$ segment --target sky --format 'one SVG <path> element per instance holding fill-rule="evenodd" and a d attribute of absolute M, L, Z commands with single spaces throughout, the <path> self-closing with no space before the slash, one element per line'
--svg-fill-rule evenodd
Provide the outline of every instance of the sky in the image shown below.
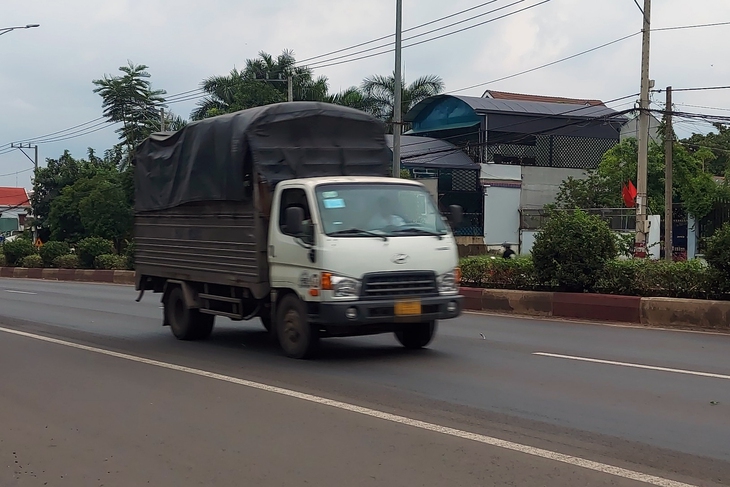
<path fill-rule="evenodd" d="M 165 89 L 169 95 L 195 90 L 206 77 L 226 74 L 263 50 L 274 55 L 291 48 L 299 60 L 314 57 L 392 34 L 395 28 L 395 0 L 207 0 L 1 0 L 0 5 L 0 28 L 37 23 L 40 27 L 9 32 L 0 37 L 0 186 L 31 186 L 32 164 L 19 150 L 6 150 L 9 143 L 51 134 L 101 117 L 101 98 L 93 92 L 92 80 L 115 74 L 129 61 L 149 66 L 153 88 Z M 639 35 L 550 67 L 497 82 L 491 82 L 601 45 L 642 30 L 642 15 L 634 0 L 546 0 L 496 0 L 456 17 L 415 30 L 407 29 L 483 4 L 486 0 L 403 0 L 404 46 L 528 8 L 492 22 L 402 50 L 406 82 L 430 73 L 443 78 L 447 93 L 480 84 L 457 94 L 479 96 L 487 89 L 543 95 L 612 100 L 638 93 L 640 84 L 641 39 Z M 652 33 L 650 74 L 657 88 L 682 88 L 730 85 L 730 30 L 730 25 Z M 655 0 L 651 12 L 652 29 L 730 21 L 730 0 Z M 327 57 L 316 59 L 315 74 L 327 76 L 332 93 L 360 83 L 368 75 L 393 73 L 394 53 L 328 66 Z M 101 130 L 66 140 L 39 144 L 39 161 L 60 156 L 67 148 L 74 157 L 83 157 L 90 146 L 100 154 L 119 141 L 112 128 L 88 124 L 80 129 Z M 730 115 L 730 90 L 674 93 L 674 103 L 683 111 Z M 676 126 L 681 136 L 708 131 L 708 125 L 682 122 Z M 500 10 L 410 41 L 406 38 L 500 8 Z M 174 113 L 188 118 L 196 100 L 169 104 Z M 636 99 L 630 98 L 608 105 L 619 110 L 629 108 Z M 386 43 L 393 38 L 353 50 L 360 50 Z M 659 109 L 664 94 L 653 95 Z M 76 128 L 62 135 L 82 135 Z"/>

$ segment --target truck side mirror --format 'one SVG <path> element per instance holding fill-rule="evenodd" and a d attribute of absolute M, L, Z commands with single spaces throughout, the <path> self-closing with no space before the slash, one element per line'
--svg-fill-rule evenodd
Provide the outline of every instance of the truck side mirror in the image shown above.
<path fill-rule="evenodd" d="M 285 217 L 287 234 L 292 235 L 298 237 L 302 236 L 303 232 L 304 210 L 300 207 L 290 207 L 286 209 Z"/>
<path fill-rule="evenodd" d="M 449 220 L 450 224 L 454 227 L 458 226 L 463 220 L 463 210 L 461 206 L 457 205 L 451 205 L 449 208 L 450 212 L 449 216 Z"/>

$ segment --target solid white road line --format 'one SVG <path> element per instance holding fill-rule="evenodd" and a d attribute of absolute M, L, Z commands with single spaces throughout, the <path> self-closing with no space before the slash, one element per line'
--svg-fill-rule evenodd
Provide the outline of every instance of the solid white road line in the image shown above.
<path fill-rule="evenodd" d="M 10 293 L 17 294 L 36 295 L 38 294 L 34 292 L 19 291 L 15 290 L 5 290 L 5 292 Z"/>
<path fill-rule="evenodd" d="M 610 365 L 667 372 L 675 373 L 720 379 L 730 380 L 730 375 L 719 374 L 678 369 L 663 367 L 612 361 L 574 356 L 573 356 L 540 352 L 534 352 L 533 355 L 547 357 L 571 360 Z"/>
<path fill-rule="evenodd" d="M 84 345 L 21 331 L 0 327 L 1 332 L 109 356 L 130 361 L 217 380 L 331 407 L 382 420 L 468 440 L 537 457 L 551 460 L 639 482 L 662 487 L 698 487 L 693 485 L 626 469 L 556 452 L 439 425 L 317 396 L 207 371 L 159 361 Z"/>

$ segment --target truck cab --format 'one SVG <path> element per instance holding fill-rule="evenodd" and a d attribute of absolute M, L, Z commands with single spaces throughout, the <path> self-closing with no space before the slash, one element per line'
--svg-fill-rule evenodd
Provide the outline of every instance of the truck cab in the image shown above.
<path fill-rule="evenodd" d="M 437 320 L 458 317 L 461 311 L 461 298 L 458 293 L 459 277 L 457 245 L 448 223 L 441 215 L 427 189 L 419 182 L 383 177 L 325 177 L 287 180 L 277 185 L 274 195 L 269 226 L 267 254 L 274 310 L 275 331 L 285 352 L 293 356 L 305 356 L 321 336 L 346 336 L 393 332 L 406 348 L 421 348 L 430 342 L 435 332 Z"/>

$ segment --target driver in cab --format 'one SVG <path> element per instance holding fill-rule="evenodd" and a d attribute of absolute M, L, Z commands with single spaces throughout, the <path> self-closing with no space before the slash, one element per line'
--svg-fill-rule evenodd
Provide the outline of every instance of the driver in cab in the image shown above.
<path fill-rule="evenodd" d="M 384 196 L 381 196 L 377 201 L 375 214 L 371 218 L 368 225 L 368 230 L 382 230 L 389 227 L 405 225 L 405 220 L 393 212 L 394 203 Z"/>

